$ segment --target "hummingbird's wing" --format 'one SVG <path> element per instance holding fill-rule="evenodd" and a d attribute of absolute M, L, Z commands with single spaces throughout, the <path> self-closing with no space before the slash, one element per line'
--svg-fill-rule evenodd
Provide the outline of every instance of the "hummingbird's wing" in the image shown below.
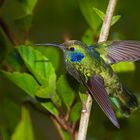
<path fill-rule="evenodd" d="M 65 62 L 66 66 L 65 64 L 66 68 L 66 69 L 70 75 L 74 77 L 78 82 L 82 84 L 81 78 L 78 72 L 72 64 Z"/>
<path fill-rule="evenodd" d="M 115 114 L 112 108 L 111 103 L 109 99 L 106 91 L 104 86 L 104 82 L 102 78 L 96 75 L 93 76 L 93 77 L 89 79 L 87 83 L 84 83 L 84 84 L 88 89 L 88 90 L 91 95 L 95 100 L 106 115 L 114 125 L 118 128 L 120 127 L 118 122 L 115 116 Z"/>
<path fill-rule="evenodd" d="M 117 62 L 126 61 L 135 61 L 140 60 L 140 42 L 138 41 L 109 41 L 105 42 L 102 42 L 96 45 L 95 45 L 94 49 L 99 53 L 100 53 L 101 56 L 105 61 L 106 62 L 110 64 L 119 63 Z"/>

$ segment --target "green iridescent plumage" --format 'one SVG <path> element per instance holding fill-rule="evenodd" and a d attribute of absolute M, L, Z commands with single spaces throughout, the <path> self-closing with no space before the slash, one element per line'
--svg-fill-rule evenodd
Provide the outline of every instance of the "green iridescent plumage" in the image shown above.
<path fill-rule="evenodd" d="M 75 79 L 86 87 L 88 91 L 96 101 L 106 115 L 116 127 L 120 127 L 118 123 L 111 105 L 110 101 L 111 99 L 112 102 L 122 113 L 123 114 L 127 116 L 134 110 L 138 107 L 138 103 L 137 99 L 133 93 L 126 88 L 121 82 L 118 77 L 113 71 L 111 67 L 111 64 L 117 63 L 121 61 L 136 61 L 140 59 L 140 42 L 134 41 L 110 41 L 104 42 L 90 46 L 88 46 L 80 41 L 72 40 L 60 45 L 50 44 L 41 44 L 46 46 L 50 45 L 59 47 L 63 52 L 64 54 L 64 60 L 66 67 L 67 70 Z M 108 96 L 110 99 L 109 101 Z"/>

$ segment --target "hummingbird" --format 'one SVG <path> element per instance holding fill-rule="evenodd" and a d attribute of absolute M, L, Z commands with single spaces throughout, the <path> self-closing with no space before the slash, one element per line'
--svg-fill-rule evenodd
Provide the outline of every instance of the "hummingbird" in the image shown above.
<path fill-rule="evenodd" d="M 112 105 L 119 109 L 122 114 L 126 116 L 129 116 L 132 112 L 138 108 L 139 104 L 136 96 L 121 82 L 119 78 L 113 70 L 111 66 L 113 64 L 115 64 L 119 62 L 128 61 L 135 61 L 140 60 L 140 42 L 138 41 L 108 41 L 95 44 L 88 46 L 80 41 L 74 40 L 70 40 L 62 44 L 52 44 L 48 43 L 44 44 L 35 44 L 38 46 L 52 46 L 57 47 L 61 49 L 64 55 L 64 61 L 66 69 L 70 75 L 74 77 L 79 83 L 85 86 L 88 92 L 93 98 L 97 103 L 105 114 L 114 125 L 118 128 L 120 128 L 120 126 L 117 119 L 116 118 Z"/>

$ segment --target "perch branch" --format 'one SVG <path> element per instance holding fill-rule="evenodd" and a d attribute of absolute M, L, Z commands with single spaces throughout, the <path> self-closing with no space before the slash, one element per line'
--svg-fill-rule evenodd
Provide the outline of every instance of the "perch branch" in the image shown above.
<path fill-rule="evenodd" d="M 108 6 L 104 20 L 101 30 L 98 42 L 106 41 L 108 37 L 111 23 L 112 18 L 114 10 L 115 10 L 115 5 L 116 7 L 117 0 L 110 0 Z M 86 107 L 87 111 L 86 112 L 82 112 L 81 115 L 79 130 L 78 135 L 78 140 L 86 140 L 87 130 L 89 121 L 90 113 L 92 104 L 93 100 L 92 102 L 92 98 L 88 93 L 88 97 L 86 103 Z"/>
<path fill-rule="evenodd" d="M 81 116 L 79 129 L 78 136 L 78 140 L 86 140 L 86 137 L 88 125 L 90 115 L 92 104 L 92 98 L 89 93 L 87 99 L 85 106 L 86 104 L 86 112 L 83 112 L 82 110 Z"/>
<path fill-rule="evenodd" d="M 107 40 L 109 33 L 111 23 L 112 19 L 113 13 L 114 12 L 117 1 L 118 0 L 110 0 L 108 6 L 104 20 L 101 30 L 98 42 L 102 42 Z"/>

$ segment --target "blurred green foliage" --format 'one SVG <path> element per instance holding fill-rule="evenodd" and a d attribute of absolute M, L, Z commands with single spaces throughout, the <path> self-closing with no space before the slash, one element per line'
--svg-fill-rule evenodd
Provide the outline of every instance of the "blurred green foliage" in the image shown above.
<path fill-rule="evenodd" d="M 0 136 L 2 136 L 3 140 L 9 140 L 28 139 L 26 140 L 60 139 L 59 134 L 66 140 L 70 140 L 70 134 L 64 128 L 56 126 L 55 118 L 60 119 L 62 122 L 61 118 L 67 122 L 69 127 L 75 127 L 75 132 L 77 129 L 82 106 L 80 98 L 84 104 L 86 96 L 82 90 L 79 97 L 79 85 L 71 76 L 67 74 L 64 67 L 62 54 L 58 49 L 51 47 L 46 48 L 42 47 L 32 47 L 34 43 L 48 42 L 61 43 L 68 39 L 74 39 L 81 40 L 89 45 L 96 42 L 98 38 L 104 15 L 109 0 L 76 0 L 67 1 L 63 0 L 59 1 L 44 0 L 40 1 L 34 0 L 20 0 L 6 1 L 0 7 L 0 59 L 1 64 L 0 65 L 1 70 L 0 73 Z M 139 120 L 140 110 L 136 111 L 130 118 L 120 118 L 121 129 L 119 130 L 115 128 L 108 120 L 97 105 L 94 103 L 90 120 L 87 138 L 87 140 L 104 140 L 139 140 L 140 134 L 139 135 L 140 124 Z M 140 40 L 140 22 L 139 7 L 140 1 L 136 0 L 132 1 L 128 0 L 119 1 L 114 14 L 115 15 L 112 21 L 113 26 L 111 28 L 109 39 L 127 39 Z M 140 97 L 139 93 L 140 89 L 139 82 L 140 84 L 140 62 L 134 63 L 121 63 L 113 66 L 114 70 L 119 74 L 121 80 Z M 54 127 L 58 127 L 59 131 L 58 135 Z"/>
<path fill-rule="evenodd" d="M 33 130 L 31 121 L 30 116 L 28 110 L 24 107 L 22 107 L 22 111 L 21 114 L 22 112 L 21 116 L 21 120 L 15 129 L 15 131 L 12 136 L 11 140 L 19 140 L 19 138 L 22 140 L 26 140 L 24 139 L 29 140 L 34 140 Z"/>

